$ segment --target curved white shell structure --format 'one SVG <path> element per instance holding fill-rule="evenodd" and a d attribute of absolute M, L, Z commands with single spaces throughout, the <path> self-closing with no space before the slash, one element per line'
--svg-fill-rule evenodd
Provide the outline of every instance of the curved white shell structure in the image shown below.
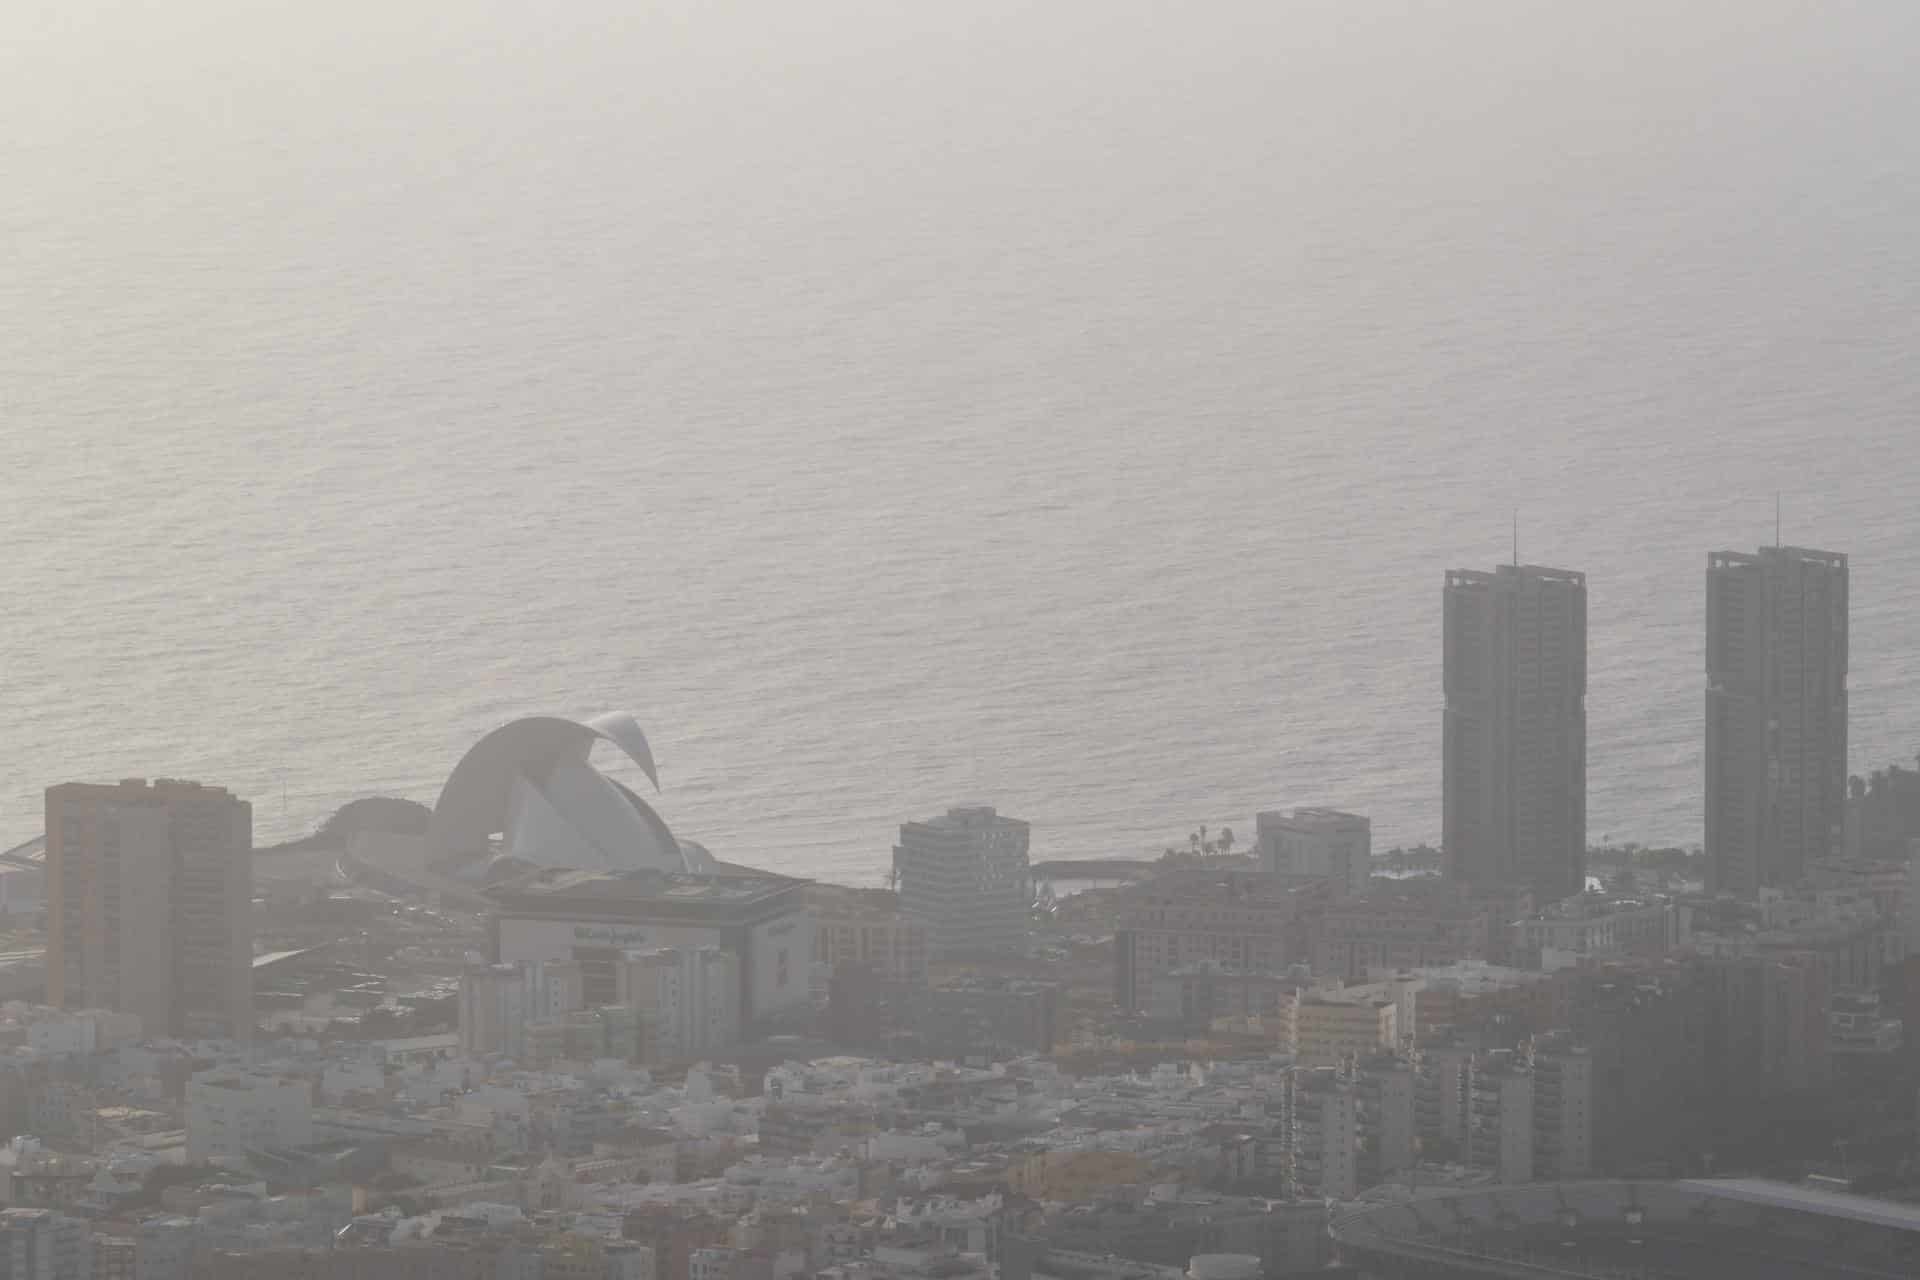
<path fill-rule="evenodd" d="M 466 753 L 447 780 L 435 808 L 428 839 L 430 855 L 436 858 L 477 856 L 488 852 L 491 837 L 501 835 L 504 854 L 537 866 L 606 871 L 653 869 L 671 872 L 711 870 L 712 860 L 699 846 L 682 846 L 661 817 L 633 791 L 596 770 L 588 760 L 593 747 L 602 740 L 616 745 L 659 788 L 657 770 L 645 734 L 631 714 L 613 713 L 585 722 L 547 715 L 516 720 L 489 733 Z"/>

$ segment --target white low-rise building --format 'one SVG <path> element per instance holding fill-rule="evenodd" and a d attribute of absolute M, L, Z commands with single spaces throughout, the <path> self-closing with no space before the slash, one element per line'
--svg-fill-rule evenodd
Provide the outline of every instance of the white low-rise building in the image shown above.
<path fill-rule="evenodd" d="M 187 1085 L 187 1152 L 189 1160 L 240 1159 L 249 1150 L 307 1145 L 314 1141 L 312 1090 L 308 1081 L 299 1078 L 237 1071 L 214 1071 L 197 1074 Z"/>

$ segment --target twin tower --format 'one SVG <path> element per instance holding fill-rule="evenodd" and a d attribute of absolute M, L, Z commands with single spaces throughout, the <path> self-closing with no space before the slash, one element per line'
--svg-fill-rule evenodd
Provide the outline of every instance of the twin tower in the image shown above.
<path fill-rule="evenodd" d="M 1754 554 L 1712 552 L 1707 577 L 1705 831 L 1709 890 L 1751 897 L 1763 888 L 1797 884 L 1808 863 L 1837 852 L 1846 796 L 1848 616 L 1848 566 L 1844 555 L 1789 547 L 1767 547 Z M 1445 577 L 1443 842 L 1450 878 L 1487 887 L 1529 889 L 1541 902 L 1573 894 L 1585 887 L 1587 612 L 1585 575 L 1553 568 L 1507 565 L 1490 572 L 1455 570 Z"/>

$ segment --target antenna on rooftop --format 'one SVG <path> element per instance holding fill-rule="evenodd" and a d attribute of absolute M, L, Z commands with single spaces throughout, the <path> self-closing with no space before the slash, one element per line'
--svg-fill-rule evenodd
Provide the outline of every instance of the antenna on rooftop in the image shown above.
<path fill-rule="evenodd" d="M 1518 510 L 1516 506 L 1512 514 L 1512 563 L 1517 568 L 1520 564 L 1518 525 Z"/>
<path fill-rule="evenodd" d="M 1782 503 L 1781 492 L 1776 489 L 1775 500 L 1775 540 L 1774 545 L 1777 549 L 1781 544 L 1782 518 Z"/>

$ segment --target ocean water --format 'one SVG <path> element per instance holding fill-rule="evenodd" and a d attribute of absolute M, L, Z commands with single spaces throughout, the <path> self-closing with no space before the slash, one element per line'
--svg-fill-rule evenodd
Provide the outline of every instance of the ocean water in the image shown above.
<path fill-rule="evenodd" d="M 1770 541 L 1779 491 L 1787 540 L 1854 555 L 1852 767 L 1861 772 L 1920 750 L 1920 130 L 1920 8 L 1909 1 L 1235 0 L 976 0 L 960 6 L 881 0 L 340 0 L 16 1 L 0 22 L 0 842 L 37 833 L 40 789 L 55 781 L 169 774 L 225 784 L 254 800 L 260 840 L 296 834 L 356 795 L 433 797 L 467 744 L 517 714 L 632 709 L 654 737 L 669 822 L 725 857 L 804 874 L 877 881 L 899 821 L 968 800 L 1031 819 L 1037 858 L 1141 854 L 1273 805 L 1331 804 L 1372 814 L 1379 846 L 1438 837 L 1441 574 L 1506 559 L 1516 510 L 1523 557 L 1591 575 L 1590 814 L 1595 839 L 1698 840 L 1704 553 Z"/>

